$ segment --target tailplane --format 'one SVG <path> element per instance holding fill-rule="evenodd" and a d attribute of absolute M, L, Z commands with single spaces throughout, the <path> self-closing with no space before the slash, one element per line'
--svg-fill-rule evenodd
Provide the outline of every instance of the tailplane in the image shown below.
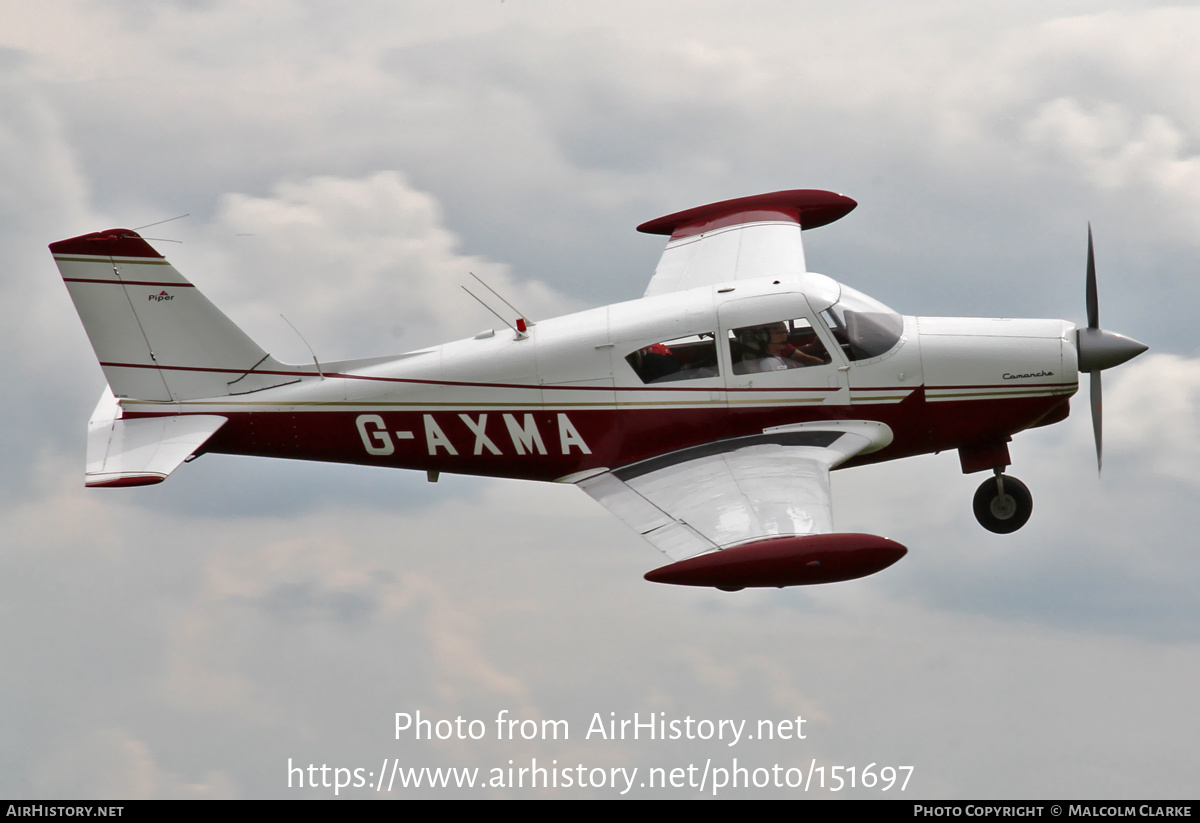
<path fill-rule="evenodd" d="M 255 343 L 138 234 L 128 229 L 111 229 L 53 243 L 50 248 L 115 397 L 167 403 L 248 393 L 296 381 L 295 369 L 286 369 Z"/>
<path fill-rule="evenodd" d="M 118 402 L 107 386 L 88 424 L 86 486 L 111 488 L 150 485 L 163 481 L 176 468 L 195 453 L 227 420 L 225 416 L 190 414 L 172 414 L 125 418 Z"/>

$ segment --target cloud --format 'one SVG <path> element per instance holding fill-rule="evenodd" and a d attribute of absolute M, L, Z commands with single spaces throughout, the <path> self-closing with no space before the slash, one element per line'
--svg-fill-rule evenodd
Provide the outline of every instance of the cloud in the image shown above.
<path fill-rule="evenodd" d="M 398 353 L 461 337 L 501 323 L 461 289 L 466 285 L 508 316 L 510 311 L 469 277 L 472 271 L 533 319 L 569 312 L 572 302 L 538 281 L 516 281 L 505 266 L 459 253 L 460 240 L 445 226 L 439 204 L 428 194 L 414 190 L 398 172 L 379 172 L 362 179 L 322 177 L 278 185 L 272 197 L 226 196 L 205 238 L 222 270 L 211 282 L 233 294 L 247 327 L 281 340 L 279 311 L 286 311 L 325 360 Z M 310 359 L 293 336 L 283 344 L 295 363 Z"/>
<path fill-rule="evenodd" d="M 1151 353 L 1141 357 L 1136 363 L 1120 370 L 1105 387 L 1105 451 L 1116 450 L 1119 471 L 1134 468 L 1146 477 L 1158 477 L 1160 481 L 1195 488 L 1200 482 L 1200 359 Z"/>
<path fill-rule="evenodd" d="M 1174 219 L 1178 225 L 1194 225 L 1200 214 L 1200 204 L 1195 195 L 1197 178 L 1200 173 L 1200 157 L 1187 152 L 1188 139 L 1178 125 L 1162 114 L 1137 115 L 1113 104 L 1100 104 L 1089 110 L 1074 99 L 1058 98 L 1043 105 L 1035 117 L 1025 125 L 1024 138 L 1031 145 L 1043 150 L 1048 158 L 1077 168 L 1088 182 L 1100 189 L 1137 192 L 1144 189 L 1176 203 L 1184 211 Z"/>

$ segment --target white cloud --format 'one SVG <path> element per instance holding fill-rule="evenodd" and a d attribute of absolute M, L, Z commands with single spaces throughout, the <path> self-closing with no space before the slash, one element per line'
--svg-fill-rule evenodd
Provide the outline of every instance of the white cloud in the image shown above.
<path fill-rule="evenodd" d="M 1200 359 L 1149 353 L 1115 373 L 1105 374 L 1104 426 L 1106 454 L 1114 453 L 1125 465 L 1138 464 L 1138 471 L 1163 481 L 1185 484 L 1193 489 L 1200 484 Z"/>
<path fill-rule="evenodd" d="M 1077 167 L 1090 183 L 1100 189 L 1136 191 L 1147 188 L 1185 208 L 1184 216 L 1188 225 L 1193 225 L 1200 216 L 1200 201 L 1195 193 L 1200 175 L 1200 156 L 1186 153 L 1187 138 L 1177 125 L 1161 114 L 1137 115 L 1113 104 L 1101 104 L 1089 111 L 1076 100 L 1060 98 L 1043 105 L 1036 116 L 1024 126 L 1024 139 L 1046 152 L 1051 160 Z"/>
<path fill-rule="evenodd" d="M 321 177 L 279 185 L 271 198 L 229 194 L 205 234 L 214 265 L 222 270 L 208 281 L 232 294 L 252 335 L 269 335 L 292 353 L 291 362 L 306 361 L 309 355 L 277 316 L 284 310 L 325 360 L 398 353 L 461 337 L 500 324 L 461 289 L 466 285 L 507 315 L 511 313 L 469 277 L 472 271 L 533 319 L 567 313 L 572 303 L 539 281 L 516 281 L 505 266 L 459 253 L 459 239 L 443 225 L 441 209 L 430 195 L 414 190 L 398 172 L 380 172 L 362 179 Z"/>

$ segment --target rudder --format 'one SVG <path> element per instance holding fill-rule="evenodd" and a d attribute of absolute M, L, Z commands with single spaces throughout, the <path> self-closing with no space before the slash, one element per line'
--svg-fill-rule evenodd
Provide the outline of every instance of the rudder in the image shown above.
<path fill-rule="evenodd" d="M 283 367 L 245 334 L 136 232 L 126 229 L 110 229 L 52 243 L 50 248 L 115 397 L 165 402 L 242 394 L 298 381 L 294 374 L 280 373 Z"/>

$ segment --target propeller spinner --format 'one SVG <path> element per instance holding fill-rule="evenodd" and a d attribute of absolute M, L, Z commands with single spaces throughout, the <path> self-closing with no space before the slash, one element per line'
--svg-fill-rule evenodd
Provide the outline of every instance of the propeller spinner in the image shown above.
<path fill-rule="evenodd" d="M 1148 347 L 1140 342 L 1116 333 L 1102 330 L 1099 326 L 1098 295 L 1092 233 L 1089 222 L 1088 235 L 1086 294 L 1088 324 L 1085 329 L 1077 329 L 1078 371 L 1090 373 L 1090 400 L 1098 469 L 1102 467 L 1102 390 L 1101 371 L 1121 364 L 1146 351 Z"/>

